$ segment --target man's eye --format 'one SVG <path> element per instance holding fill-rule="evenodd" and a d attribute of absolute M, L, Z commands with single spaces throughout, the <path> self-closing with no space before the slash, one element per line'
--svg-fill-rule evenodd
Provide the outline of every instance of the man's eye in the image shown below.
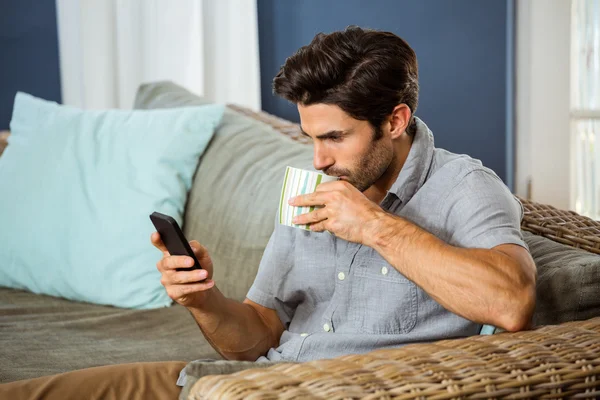
<path fill-rule="evenodd" d="M 336 142 L 340 142 L 344 139 L 343 138 L 342 136 L 333 136 L 329 138 L 331 141 Z"/>

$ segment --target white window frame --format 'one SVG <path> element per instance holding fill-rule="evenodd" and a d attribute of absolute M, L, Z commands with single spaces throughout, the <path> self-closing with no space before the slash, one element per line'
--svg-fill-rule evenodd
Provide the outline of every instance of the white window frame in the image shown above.
<path fill-rule="evenodd" d="M 571 51 L 572 72 L 571 77 L 571 146 L 572 168 L 571 202 L 574 210 L 595 219 L 600 219 L 600 150 L 598 141 L 600 137 L 600 93 L 594 91 L 600 91 L 600 86 L 593 87 L 594 82 L 588 82 L 580 88 L 579 63 L 591 63 L 592 68 L 598 68 L 600 61 L 600 52 L 590 59 L 588 51 L 597 51 L 600 47 L 600 31 L 594 36 L 588 36 L 586 44 L 592 47 L 586 47 L 586 60 L 582 59 L 581 46 L 578 35 L 578 26 L 588 28 L 578 18 L 582 17 L 589 22 L 590 18 L 598 17 L 593 10 L 600 12 L 600 0 L 573 0 L 571 16 L 572 20 Z M 586 92 L 596 98 L 596 104 L 578 104 L 579 90 L 586 87 Z M 576 125 L 581 122 L 593 124 L 592 130 L 578 131 Z M 588 12 L 579 15 L 580 10 Z M 600 77 L 596 76 L 596 86 Z M 595 76 L 592 72 L 591 76 L 593 81 Z"/>
<path fill-rule="evenodd" d="M 515 193 L 523 197 L 564 209 L 573 209 L 572 182 L 570 119 L 570 46 L 571 24 L 571 0 L 517 0 L 516 5 L 516 73 L 515 142 L 516 146 Z"/>

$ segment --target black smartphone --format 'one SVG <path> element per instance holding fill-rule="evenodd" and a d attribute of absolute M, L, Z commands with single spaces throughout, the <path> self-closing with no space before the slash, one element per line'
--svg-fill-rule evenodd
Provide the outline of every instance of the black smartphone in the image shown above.
<path fill-rule="evenodd" d="M 194 261 L 194 266 L 187 268 L 178 268 L 177 271 L 190 271 L 202 268 L 183 233 L 176 220 L 167 215 L 156 212 L 153 212 L 150 216 L 150 218 L 161 238 L 164 244 L 171 255 L 184 256 L 190 256 Z"/>

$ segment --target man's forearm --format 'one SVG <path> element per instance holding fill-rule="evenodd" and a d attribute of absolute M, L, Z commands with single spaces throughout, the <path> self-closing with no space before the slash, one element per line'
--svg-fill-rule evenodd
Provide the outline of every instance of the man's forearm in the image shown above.
<path fill-rule="evenodd" d="M 226 298 L 215 286 L 211 290 L 210 296 L 205 302 L 202 308 L 187 307 L 190 311 L 208 342 L 226 359 L 233 360 L 242 360 L 253 361 L 262 355 L 266 354 L 271 347 L 276 347 L 279 340 L 267 326 L 259 314 L 251 305 Z"/>
<path fill-rule="evenodd" d="M 513 259 L 498 251 L 485 249 L 467 249 L 450 246 L 433 235 L 405 219 L 385 213 L 378 220 L 366 244 L 373 248 L 401 273 L 419 286 L 445 308 L 468 319 L 476 322 L 493 324 L 508 330 L 520 329 L 522 324 L 515 313 L 522 313 L 524 308 L 532 308 L 529 294 L 530 278 Z M 530 314 L 532 310 L 524 312 Z"/>

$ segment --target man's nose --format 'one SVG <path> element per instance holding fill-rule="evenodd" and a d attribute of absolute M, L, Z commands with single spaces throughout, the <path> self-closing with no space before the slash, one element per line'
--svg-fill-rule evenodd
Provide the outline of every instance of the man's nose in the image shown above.
<path fill-rule="evenodd" d="M 319 144 L 315 142 L 314 146 L 313 165 L 315 169 L 323 171 L 328 168 L 332 166 L 334 162 L 333 158 L 329 156 L 326 150 Z"/>

